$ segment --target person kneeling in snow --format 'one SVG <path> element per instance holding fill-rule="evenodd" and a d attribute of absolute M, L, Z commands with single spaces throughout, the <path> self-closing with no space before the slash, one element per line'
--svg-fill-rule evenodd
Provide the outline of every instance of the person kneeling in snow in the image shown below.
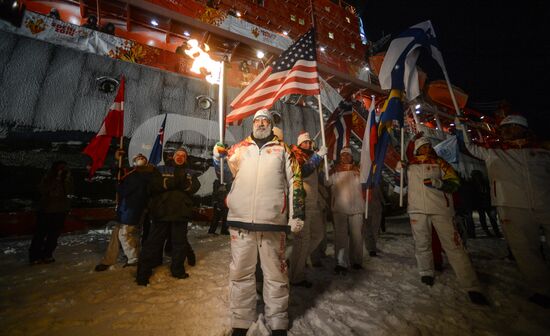
<path fill-rule="evenodd" d="M 287 220 L 287 208 L 289 213 L 289 225 L 292 232 L 299 232 L 303 226 L 304 206 L 304 196 L 300 168 L 287 145 L 271 132 L 273 123 L 271 113 L 264 108 L 254 114 L 252 135 L 236 144 L 227 152 L 225 144 L 216 144 L 213 151 L 214 165 L 219 170 L 221 157 L 228 156 L 224 163 L 224 182 L 230 183 L 233 178 L 231 190 L 227 197 L 226 202 L 229 209 L 227 219 L 231 237 L 230 296 L 231 323 L 234 335 L 246 335 L 247 331 L 256 320 L 256 293 L 255 270 L 259 255 L 264 277 L 263 295 L 265 304 L 265 316 L 273 335 L 286 335 L 288 324 L 289 283 L 285 258 L 285 242 L 288 229 Z M 287 207 L 287 189 L 289 193 Z"/>
<path fill-rule="evenodd" d="M 471 301 L 476 304 L 488 305 L 488 301 L 480 291 L 478 279 L 458 233 L 453 224 L 454 207 L 451 193 L 456 191 L 460 185 L 458 176 L 452 167 L 435 153 L 429 139 L 425 137 L 421 137 L 414 142 L 414 156 L 408 164 L 407 174 L 408 180 L 408 211 L 410 218 L 412 231 L 415 242 L 415 252 L 422 283 L 432 287 L 434 280 L 434 268 L 431 248 L 432 224 L 437 232 L 444 250 L 461 286 L 467 291 Z"/>
<path fill-rule="evenodd" d="M 104 271 L 116 263 L 121 247 L 128 260 L 124 266 L 137 266 L 139 251 L 139 227 L 149 199 L 149 184 L 152 178 L 154 170 L 153 166 L 148 164 L 148 160 L 143 154 L 139 153 L 133 159 L 133 164 L 134 168 L 124 175 L 117 186 L 117 190 L 119 197 L 119 205 L 117 208 L 118 223 L 114 226 L 109 244 L 102 260 L 95 268 L 96 272 Z"/>

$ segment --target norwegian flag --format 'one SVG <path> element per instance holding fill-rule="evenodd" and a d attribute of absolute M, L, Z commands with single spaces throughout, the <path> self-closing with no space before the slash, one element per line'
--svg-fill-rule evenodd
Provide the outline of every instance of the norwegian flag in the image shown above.
<path fill-rule="evenodd" d="M 327 158 L 331 160 L 335 160 L 343 147 L 349 147 L 349 143 L 351 134 L 353 108 L 351 103 L 349 102 L 342 101 L 334 111 L 328 120 L 325 128 L 326 140 L 326 145 L 328 149 Z"/>
<path fill-rule="evenodd" d="M 310 29 L 307 33 L 303 35 L 274 61 L 261 72 L 230 104 L 233 110 L 226 116 L 226 122 L 231 124 L 253 114 L 258 110 L 264 108 L 268 109 L 273 105 L 275 101 L 284 96 L 290 94 L 315 95 L 320 93 L 320 89 L 318 76 L 316 57 L 316 49 L 314 29 Z"/>
<path fill-rule="evenodd" d="M 368 114 L 367 125 L 364 135 L 362 143 L 361 159 L 360 164 L 360 183 L 366 184 L 370 187 L 372 167 L 373 163 L 375 160 L 375 147 L 378 140 L 378 134 L 376 120 L 376 113 L 375 109 L 376 105 L 374 96 L 372 96 L 371 103 Z"/>
<path fill-rule="evenodd" d="M 162 155 L 164 139 L 164 132 L 167 118 L 167 114 L 166 113 L 162 123 L 157 136 L 151 152 L 149 158 L 149 163 L 155 165 L 155 166 L 162 162 Z"/>
<path fill-rule="evenodd" d="M 117 95 L 98 132 L 83 151 L 83 153 L 89 156 L 92 160 L 92 164 L 90 166 L 89 175 L 90 179 L 95 173 L 97 169 L 103 166 L 103 165 L 113 137 L 122 137 L 124 128 L 124 89 L 125 83 L 124 76 L 121 76 L 121 79 Z"/>

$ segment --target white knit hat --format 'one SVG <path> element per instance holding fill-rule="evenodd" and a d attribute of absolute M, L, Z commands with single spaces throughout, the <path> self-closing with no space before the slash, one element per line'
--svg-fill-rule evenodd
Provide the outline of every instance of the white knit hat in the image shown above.
<path fill-rule="evenodd" d="M 272 115 L 270 111 L 266 109 L 259 109 L 255 114 L 253 118 L 253 120 L 258 119 L 256 118 L 262 117 L 266 118 L 271 122 L 269 123 L 273 123 L 273 119 Z"/>
<path fill-rule="evenodd" d="M 507 117 L 503 119 L 500 123 L 500 127 L 501 126 L 509 124 L 514 124 L 522 126 L 526 128 L 528 128 L 528 123 L 526 118 L 522 116 L 518 115 L 508 115 Z"/>
<path fill-rule="evenodd" d="M 343 147 L 340 152 L 340 155 L 344 153 L 348 153 L 348 154 L 352 155 L 352 152 L 350 147 Z"/>
<path fill-rule="evenodd" d="M 311 141 L 310 135 L 309 132 L 303 131 L 298 135 L 297 142 L 297 146 L 298 146 L 305 141 Z"/>
<path fill-rule="evenodd" d="M 141 153 L 136 154 L 133 158 L 132 161 L 135 162 L 139 159 L 145 159 L 147 162 L 147 158 Z"/>
<path fill-rule="evenodd" d="M 415 141 L 414 148 L 414 154 L 416 154 L 419 148 L 423 146 L 424 145 L 429 144 L 431 145 L 429 138 L 425 137 L 421 137 Z"/>

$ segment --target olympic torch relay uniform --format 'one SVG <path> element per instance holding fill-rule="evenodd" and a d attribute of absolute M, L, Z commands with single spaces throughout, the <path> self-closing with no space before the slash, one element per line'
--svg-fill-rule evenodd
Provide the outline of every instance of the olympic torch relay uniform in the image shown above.
<path fill-rule="evenodd" d="M 287 145 L 275 136 L 259 149 L 256 143 L 249 137 L 230 148 L 227 161 L 233 177 L 232 188 L 227 197 L 226 202 L 229 209 L 227 222 L 229 226 L 257 231 L 287 231 L 287 210 L 289 218 L 299 217 L 304 218 L 304 202 L 301 172 L 300 168 Z M 286 190 L 290 191 L 288 196 Z"/>
<path fill-rule="evenodd" d="M 351 264 L 361 265 L 363 261 L 363 220 L 365 207 L 359 173 L 359 166 L 352 164 L 344 164 L 340 163 L 331 172 L 328 181 L 324 183 L 331 188 L 332 194 L 331 207 L 333 214 L 335 230 L 335 256 L 337 265 L 346 268 Z"/>
<path fill-rule="evenodd" d="M 288 218 L 304 218 L 304 199 L 300 168 L 287 145 L 274 136 L 260 148 L 250 136 L 230 148 L 223 168 L 230 167 L 224 172 L 228 183 L 233 178 L 231 190 L 226 198 L 226 202 L 229 209 L 227 221 L 230 228 L 232 260 L 230 266 L 230 304 L 232 328 L 248 329 L 256 319 L 256 292 L 255 271 L 257 260 L 259 255 L 264 276 L 263 294 L 265 305 L 265 316 L 271 330 L 288 329 L 288 313 L 289 289 L 287 267 L 285 259 L 285 246 Z M 219 168 L 219 160 L 214 155 L 214 165 Z"/>
<path fill-rule="evenodd" d="M 544 230 L 547 244 L 550 240 L 550 152 L 549 147 L 526 139 L 505 142 L 497 147 L 487 148 L 473 144 L 464 130 L 464 136 L 467 149 L 473 155 L 485 161 L 490 182 L 491 194 L 491 202 L 497 209 L 505 236 L 519 268 L 524 275 L 531 289 L 535 292 L 550 296 L 550 269 L 540 253 L 540 227 Z"/>
<path fill-rule="evenodd" d="M 459 179 L 453 168 L 445 161 L 432 152 L 431 154 L 414 156 L 407 167 L 408 187 L 408 208 L 415 245 L 415 252 L 420 275 L 434 277 L 433 257 L 431 249 L 432 225 L 435 229 L 445 252 L 461 286 L 468 291 L 480 289 L 478 280 L 467 253 L 464 248 L 460 237 L 453 224 L 454 209 L 452 196 L 450 193 L 456 191 L 459 185 Z M 439 181 L 440 186 L 436 188 L 431 185 L 431 181 Z"/>
<path fill-rule="evenodd" d="M 312 151 L 293 146 L 292 150 L 301 166 L 303 181 L 303 186 L 305 193 L 305 217 L 303 230 L 294 235 L 292 254 L 290 256 L 290 280 L 291 284 L 298 284 L 301 282 L 306 281 L 305 272 L 306 263 L 309 256 L 316 248 L 322 240 L 324 235 L 325 225 L 323 213 L 324 206 L 324 202 L 319 193 L 319 183 L 320 165 L 323 161 L 323 157 Z"/>

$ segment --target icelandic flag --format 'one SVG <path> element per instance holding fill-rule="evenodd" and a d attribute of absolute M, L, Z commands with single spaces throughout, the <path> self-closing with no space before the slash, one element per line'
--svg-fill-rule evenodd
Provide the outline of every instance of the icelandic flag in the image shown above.
<path fill-rule="evenodd" d="M 160 128 L 154 144 L 149 157 L 149 163 L 156 166 L 158 164 L 163 162 L 162 157 L 164 137 L 164 132 L 167 118 L 167 114 L 165 114 L 165 116 Z"/>
<path fill-rule="evenodd" d="M 420 47 L 424 47 L 441 67 L 445 74 L 446 70 L 442 56 L 437 43 L 434 28 L 429 20 L 413 26 L 404 31 L 396 38 L 392 41 L 384 58 L 379 75 L 379 79 L 382 90 L 397 89 L 404 90 L 409 101 L 417 97 L 420 93 L 418 77 L 418 72 L 416 68 L 416 64 L 420 51 Z"/>
<path fill-rule="evenodd" d="M 370 177 L 372 165 L 374 161 L 375 157 L 375 147 L 378 139 L 378 135 L 376 122 L 375 101 L 375 96 L 372 96 L 371 103 L 368 114 L 367 122 L 362 144 L 361 156 L 360 165 L 360 183 L 365 184 L 369 187 L 371 178 Z"/>

